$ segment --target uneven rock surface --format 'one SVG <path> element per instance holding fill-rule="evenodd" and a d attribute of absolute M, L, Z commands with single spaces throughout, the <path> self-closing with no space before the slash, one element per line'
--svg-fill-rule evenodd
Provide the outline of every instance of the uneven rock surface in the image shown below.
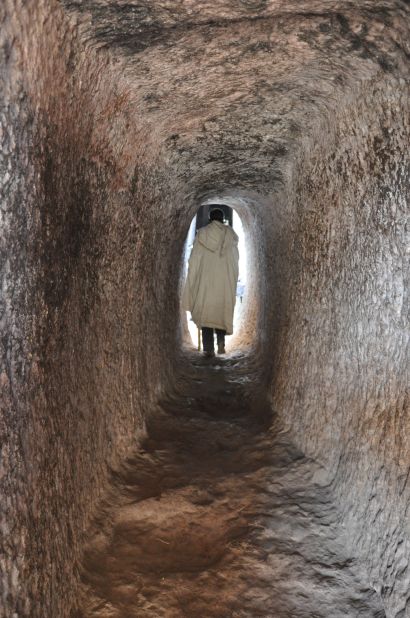
<path fill-rule="evenodd" d="M 384 617 L 383 603 L 368 581 L 347 541 L 348 532 L 340 523 L 340 510 L 330 487 L 322 483 L 325 476 L 318 464 L 307 458 L 292 445 L 289 435 L 281 429 L 277 418 L 273 418 L 262 389 L 243 355 L 209 361 L 192 355 L 190 365 L 178 379 L 176 392 L 161 405 L 148 423 L 146 436 L 141 446 L 113 477 L 109 493 L 99 508 L 85 553 L 81 610 L 75 616 L 86 618 L 122 618 L 133 616 L 142 618 L 219 617 L 313 618 Z"/>
<path fill-rule="evenodd" d="M 202 202 L 223 202 L 237 209 L 247 237 L 249 274 L 243 324 L 234 345 L 253 361 L 247 369 L 263 387 L 269 409 L 275 412 L 272 428 L 240 421 L 234 425 L 278 459 L 277 431 L 284 432 L 289 445 L 289 487 L 305 486 L 313 537 L 319 535 L 320 501 L 336 539 L 344 537 L 345 555 L 355 563 L 341 568 L 338 577 L 357 578 L 367 590 L 375 590 L 389 618 L 410 618 L 410 535 L 407 516 L 410 503 L 410 423 L 408 400 L 408 260 L 406 233 L 410 180 L 410 7 L 405 0 L 6 0 L 0 3 L 0 404 L 0 528 L 1 618 L 68 618 L 77 595 L 80 567 L 91 519 L 106 489 L 110 471 L 121 469 L 149 428 L 155 442 L 154 418 L 164 420 L 163 447 L 173 462 L 173 440 L 182 420 L 171 413 L 176 399 L 156 415 L 157 402 L 169 400 L 184 366 L 182 351 L 186 324 L 178 306 L 185 238 L 192 218 Z M 261 538 L 252 536 L 256 554 L 262 550 L 264 526 L 264 492 L 248 489 L 255 498 Z M 268 501 L 279 500 L 267 476 L 278 479 L 274 464 L 265 466 Z M 282 566 L 289 573 L 298 560 L 289 552 Z M 301 502 L 293 489 L 286 510 Z M 301 563 L 317 564 L 307 548 Z M 244 448 L 239 436 L 230 436 L 242 454 Z M 239 499 L 228 485 L 226 490 L 239 509 Z M 347 581 L 328 593 L 340 595 Z M 186 487 L 196 482 L 193 468 Z M 138 464 L 132 482 L 138 488 Z M 245 469 L 253 456 L 242 456 Z M 314 599 L 308 591 L 305 610 Z"/>

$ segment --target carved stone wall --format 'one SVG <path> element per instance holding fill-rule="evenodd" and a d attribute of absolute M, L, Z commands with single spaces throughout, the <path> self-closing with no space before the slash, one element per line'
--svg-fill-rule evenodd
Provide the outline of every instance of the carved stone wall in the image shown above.
<path fill-rule="evenodd" d="M 173 367 L 181 351 L 178 294 L 183 243 L 193 214 L 203 199 L 225 200 L 241 212 L 250 241 L 253 281 L 248 324 L 240 335 L 261 368 L 261 382 L 268 383 L 274 407 L 301 450 L 323 463 L 323 483 L 331 483 L 340 500 L 341 516 L 377 590 L 383 595 L 389 616 L 406 616 L 408 585 L 406 511 L 409 501 L 407 482 L 409 466 L 405 392 L 406 315 L 404 221 L 409 189 L 409 12 L 406 2 L 244 1 L 202 2 L 143 2 L 11 0 L 0 7 L 1 87 L 1 240 L 1 423 L 2 609 L 4 616 L 68 616 L 84 529 L 109 472 L 125 457 L 144 430 L 144 419 L 164 391 L 172 387 Z"/>
<path fill-rule="evenodd" d="M 128 82 L 109 60 L 83 45 L 60 7 L 43 2 L 3 7 L 2 47 L 5 72 L 1 121 L 2 136 L 1 215 L 2 312 L 1 421 L 2 465 L 2 587 L 1 616 L 67 616 L 76 577 L 75 566 L 89 514 L 109 471 L 135 443 L 144 426 L 143 417 L 167 380 L 170 362 L 164 351 L 175 339 L 175 333 L 163 328 L 165 313 L 176 314 L 176 299 L 168 294 L 167 280 L 178 280 L 179 264 L 170 258 L 174 249 L 174 222 L 168 210 L 172 203 L 172 186 L 163 175 L 159 188 L 156 179 L 155 151 L 149 152 L 147 133 L 131 119 L 132 105 Z M 160 205 L 166 195 L 167 209 Z"/>
<path fill-rule="evenodd" d="M 409 499 L 409 449 L 407 423 L 408 397 L 406 280 L 408 275 L 405 259 L 405 224 L 409 198 L 407 145 L 409 138 L 408 94 L 400 91 L 400 82 L 386 79 L 381 90 L 379 85 L 367 86 L 357 99 L 335 116 L 299 155 L 290 200 L 295 206 L 295 231 L 290 251 L 296 258 L 288 280 L 290 293 L 287 314 L 287 326 L 282 331 L 272 390 L 273 403 L 303 451 L 324 463 L 323 483 L 331 483 L 339 498 L 343 520 L 348 531 L 353 548 L 361 554 L 375 589 L 382 594 L 389 616 L 406 615 L 408 586 L 407 561 L 409 546 L 405 522 Z"/>

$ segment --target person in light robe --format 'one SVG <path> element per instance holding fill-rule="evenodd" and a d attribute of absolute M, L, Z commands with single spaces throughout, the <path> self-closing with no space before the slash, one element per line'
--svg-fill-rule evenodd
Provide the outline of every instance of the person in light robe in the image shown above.
<path fill-rule="evenodd" d="M 210 223 L 199 230 L 195 239 L 189 262 L 188 273 L 183 292 L 182 303 L 184 309 L 191 312 L 193 321 L 202 331 L 203 348 L 205 356 L 210 357 L 215 356 L 214 345 L 214 334 L 216 333 L 218 350 L 218 354 L 225 354 L 225 336 L 233 333 L 233 318 L 239 269 L 238 237 L 231 227 L 224 224 L 224 218 L 223 211 L 219 208 L 213 208 L 210 213 Z"/>

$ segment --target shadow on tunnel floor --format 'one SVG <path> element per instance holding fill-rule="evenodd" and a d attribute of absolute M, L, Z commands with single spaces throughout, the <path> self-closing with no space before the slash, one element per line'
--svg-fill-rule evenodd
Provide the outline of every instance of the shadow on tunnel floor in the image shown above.
<path fill-rule="evenodd" d="M 345 533 L 339 522 L 337 509 L 329 487 L 321 483 L 320 467 L 296 449 L 270 409 L 263 387 L 257 380 L 245 356 L 217 358 L 212 363 L 193 352 L 187 355 L 176 378 L 174 390 L 161 402 L 148 420 L 146 437 L 130 458 L 112 476 L 112 483 L 93 521 L 83 559 L 80 604 L 73 616 L 77 618 L 186 617 L 192 618 L 225 617 L 311 618 L 384 617 L 381 601 L 366 581 L 354 557 L 348 554 Z"/>

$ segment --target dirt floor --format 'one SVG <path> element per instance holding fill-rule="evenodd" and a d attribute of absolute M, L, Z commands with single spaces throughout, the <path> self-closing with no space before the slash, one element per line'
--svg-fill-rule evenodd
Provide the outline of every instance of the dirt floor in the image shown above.
<path fill-rule="evenodd" d="M 352 555 L 347 553 L 348 537 L 338 518 L 338 510 L 319 466 L 294 448 L 271 412 L 260 383 L 243 355 L 204 360 L 199 354 L 191 354 L 177 382 L 177 390 L 158 409 L 149 422 L 147 439 L 112 479 L 112 485 L 95 519 L 85 553 L 81 605 L 75 616 L 86 618 L 226 617 L 309 618 L 384 617 L 382 603 Z"/>

